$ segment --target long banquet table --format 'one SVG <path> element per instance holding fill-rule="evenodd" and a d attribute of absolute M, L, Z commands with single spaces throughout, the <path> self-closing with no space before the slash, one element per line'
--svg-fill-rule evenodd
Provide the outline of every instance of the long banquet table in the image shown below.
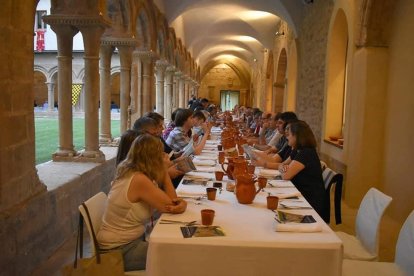
<path fill-rule="evenodd" d="M 213 237 L 201 237 L 183 238 L 179 224 L 156 224 L 150 237 L 147 257 L 146 274 L 151 276 L 164 275 L 262 275 L 341 275 L 342 259 L 342 244 L 340 240 L 313 209 L 285 210 L 292 213 L 307 214 L 312 215 L 322 227 L 322 231 L 311 233 L 285 232 L 276 232 L 275 214 L 266 208 L 266 197 L 268 193 L 276 194 L 296 192 L 296 188 L 278 188 L 266 187 L 264 191 L 259 192 L 251 205 L 239 204 L 234 193 L 227 191 L 223 184 L 223 191 L 217 194 L 216 201 L 188 199 L 187 211 L 180 215 L 163 214 L 160 219 L 171 219 L 183 221 L 197 221 L 201 224 L 200 209 L 215 209 L 214 225 L 220 226 L 225 231 L 225 236 Z M 205 193 L 205 186 L 199 185 L 185 185 L 181 183 L 177 189 L 177 195 L 188 195 Z M 213 151 L 205 151 L 202 155 L 217 154 Z M 214 173 L 200 173 L 209 176 L 214 180 Z M 209 145 L 214 145 L 214 141 L 210 141 Z M 210 181 L 207 186 L 213 186 Z"/>

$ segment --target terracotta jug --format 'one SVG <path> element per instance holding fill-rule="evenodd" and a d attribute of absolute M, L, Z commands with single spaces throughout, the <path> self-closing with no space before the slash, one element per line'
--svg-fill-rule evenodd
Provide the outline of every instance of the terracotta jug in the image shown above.
<path fill-rule="evenodd" d="M 260 187 L 256 192 L 255 185 L 255 176 L 252 174 L 245 173 L 243 174 L 238 174 L 236 178 L 236 187 L 235 189 L 236 197 L 239 203 L 244 204 L 251 204 L 253 201 L 256 195 L 260 190 Z"/>
<path fill-rule="evenodd" d="M 247 161 L 242 157 L 237 157 L 239 158 L 234 158 L 233 163 L 234 163 L 233 178 L 233 179 L 237 179 L 237 175 L 242 174 L 246 174 L 247 172 Z"/>
<path fill-rule="evenodd" d="M 229 179 L 234 180 L 233 176 L 234 166 L 234 162 L 233 158 L 229 157 L 227 158 L 229 163 L 224 162 L 221 166 L 223 170 L 228 177 Z M 227 168 L 225 170 L 224 165 L 225 164 L 227 164 Z"/>
<path fill-rule="evenodd" d="M 222 142 L 223 149 L 227 150 L 228 149 L 234 148 L 236 144 L 233 138 L 232 140 L 232 137 L 227 137 L 229 138 L 222 139 L 221 144 Z"/>

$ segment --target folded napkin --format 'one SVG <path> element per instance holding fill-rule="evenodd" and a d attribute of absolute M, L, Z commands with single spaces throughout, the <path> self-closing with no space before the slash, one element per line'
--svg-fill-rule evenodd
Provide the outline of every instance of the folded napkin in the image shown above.
<path fill-rule="evenodd" d="M 271 180 L 268 182 L 270 186 L 277 188 L 291 188 L 295 187 L 291 181 L 285 180 Z"/>
<path fill-rule="evenodd" d="M 306 201 L 298 200 L 284 200 L 284 201 L 279 203 L 283 208 L 290 209 L 312 209 L 312 207 Z"/>
<path fill-rule="evenodd" d="M 217 159 L 217 152 L 212 150 L 213 149 L 203 149 L 201 153 L 201 155 L 206 155 L 215 156 Z"/>
<path fill-rule="evenodd" d="M 197 168 L 196 167 L 196 172 L 214 172 L 218 169 L 214 166 L 196 166 Z"/>
<path fill-rule="evenodd" d="M 278 223 L 277 222 L 275 231 L 278 232 L 303 232 L 307 233 L 314 232 L 320 232 L 322 231 L 322 227 L 320 223 L 316 222 L 312 223 L 295 223 L 291 222 L 293 223 Z"/>
<path fill-rule="evenodd" d="M 218 156 L 217 158 L 217 155 L 197 155 L 195 159 L 196 160 L 217 160 Z M 194 159 L 193 160 L 194 162 Z"/>
<path fill-rule="evenodd" d="M 177 196 L 183 198 L 197 198 L 206 196 L 206 194 L 205 193 L 195 192 L 187 192 L 179 191 L 178 193 L 177 191 Z"/>
<path fill-rule="evenodd" d="M 312 215 L 307 215 L 291 213 L 278 210 L 275 219 L 278 223 L 277 222 L 275 231 L 280 232 L 318 232 L 322 231 L 322 226 L 314 219 Z"/>
<path fill-rule="evenodd" d="M 204 147 L 205 148 L 209 148 L 217 150 L 215 149 L 217 149 L 217 145 L 215 144 L 208 144 L 206 143 Z"/>
<path fill-rule="evenodd" d="M 195 165 L 198 166 L 215 166 L 216 164 L 217 163 L 213 160 L 202 160 L 198 159 L 198 156 L 197 159 L 195 158 L 192 160 Z"/>
<path fill-rule="evenodd" d="M 301 193 L 298 191 L 290 193 L 275 193 L 274 195 L 278 197 L 280 198 L 278 199 L 284 199 L 292 197 L 297 197 L 301 196 Z"/>
<path fill-rule="evenodd" d="M 185 174 L 185 176 L 186 179 L 201 179 L 199 178 L 206 179 L 211 179 L 213 176 L 213 174 L 205 172 L 198 172 L 192 171 Z"/>
<path fill-rule="evenodd" d="M 260 169 L 259 174 L 259 176 L 268 177 L 273 177 L 281 175 L 281 174 L 278 170 L 268 169 Z"/>
<path fill-rule="evenodd" d="M 216 145 L 220 144 L 220 141 L 218 140 L 207 140 L 206 143 L 206 145 L 210 145 L 208 144 L 212 145 Z"/>

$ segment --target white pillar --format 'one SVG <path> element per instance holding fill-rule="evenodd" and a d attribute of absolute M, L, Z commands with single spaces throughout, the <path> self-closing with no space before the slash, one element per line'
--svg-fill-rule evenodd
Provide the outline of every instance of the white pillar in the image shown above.
<path fill-rule="evenodd" d="M 81 157 L 80 161 L 105 162 L 105 155 L 99 150 L 99 116 L 98 112 L 99 98 L 99 60 L 100 38 L 104 31 L 104 27 L 99 25 L 93 26 L 82 26 L 79 28 L 83 37 L 85 53 L 84 52 L 85 72 L 85 84 L 84 88 L 85 94 L 85 148 L 81 153 Z"/>
<path fill-rule="evenodd" d="M 185 76 L 181 76 L 178 80 L 179 82 L 179 89 L 178 93 L 179 105 L 180 108 L 186 108 L 185 101 Z"/>
<path fill-rule="evenodd" d="M 49 82 L 45 84 L 47 84 L 48 92 L 48 111 L 54 111 L 54 90 L 55 84 L 53 82 Z"/>
<path fill-rule="evenodd" d="M 112 141 L 111 128 L 111 87 L 110 80 L 111 76 L 110 73 L 111 63 L 111 59 L 113 48 L 111 45 L 101 45 L 100 50 L 100 132 L 99 139 L 100 143 L 109 143 Z"/>
<path fill-rule="evenodd" d="M 73 134 L 72 97 L 72 55 L 73 37 L 78 31 L 70 25 L 51 25 L 52 30 L 56 33 L 58 53 L 57 57 L 58 63 L 58 103 L 59 137 L 59 146 L 57 151 L 52 156 L 53 160 L 57 161 L 69 159 L 76 155 L 73 143 Z"/>
<path fill-rule="evenodd" d="M 132 52 L 133 48 L 130 46 L 119 46 L 120 60 L 121 69 L 120 78 L 120 130 L 122 134 L 127 130 L 128 114 L 128 107 L 130 103 L 131 79 L 131 72 Z"/>
<path fill-rule="evenodd" d="M 162 60 L 158 60 L 155 64 L 155 68 L 156 72 L 155 71 L 156 77 L 156 112 L 163 116 L 165 116 L 164 111 L 164 85 L 165 71 L 168 65 L 167 61 Z"/>
<path fill-rule="evenodd" d="M 171 120 L 171 114 L 173 110 L 173 76 L 175 71 L 175 67 L 174 66 L 170 66 L 168 67 L 167 67 L 165 79 L 166 83 L 165 108 L 165 116 L 164 116 L 168 121 Z"/>

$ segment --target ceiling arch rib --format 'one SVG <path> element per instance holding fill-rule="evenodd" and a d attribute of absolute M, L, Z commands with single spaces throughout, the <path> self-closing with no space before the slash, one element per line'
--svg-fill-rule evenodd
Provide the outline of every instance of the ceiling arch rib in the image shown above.
<path fill-rule="evenodd" d="M 276 0 L 272 1 L 266 0 L 257 0 L 253 1 L 249 0 L 223 0 L 219 2 L 215 0 L 205 0 L 201 2 L 193 0 L 158 0 L 155 2 L 163 2 L 159 4 L 162 8 L 170 24 L 186 11 L 199 7 L 204 8 L 210 6 L 214 6 L 219 10 L 221 5 L 227 5 L 236 4 L 244 7 L 248 10 L 259 10 L 268 12 L 277 15 L 289 24 L 295 35 L 297 32 L 296 26 L 300 23 L 303 9 L 303 5 L 302 1 L 282 0 Z"/>
<path fill-rule="evenodd" d="M 213 60 L 208 63 L 204 68 L 202 72 L 201 71 L 200 79 L 203 79 L 206 74 L 213 68 L 218 65 L 223 64 L 225 64 L 231 68 L 236 74 L 240 79 L 243 85 L 248 85 L 250 82 L 250 76 L 248 71 L 246 68 L 247 64 L 242 64 L 245 62 L 241 60 L 235 60 L 232 62 L 226 59 L 216 59 L 218 60 Z"/>
<path fill-rule="evenodd" d="M 247 64 L 246 60 L 250 60 L 252 58 L 250 57 L 246 57 L 246 54 L 242 54 L 239 52 L 234 51 L 230 50 L 226 50 L 228 51 L 224 51 L 213 53 L 209 54 L 211 55 L 206 55 L 199 61 L 200 65 L 204 66 L 205 65 L 211 60 L 214 60 L 226 58 L 227 60 L 231 61 L 235 59 L 239 59 L 244 61 Z"/>

